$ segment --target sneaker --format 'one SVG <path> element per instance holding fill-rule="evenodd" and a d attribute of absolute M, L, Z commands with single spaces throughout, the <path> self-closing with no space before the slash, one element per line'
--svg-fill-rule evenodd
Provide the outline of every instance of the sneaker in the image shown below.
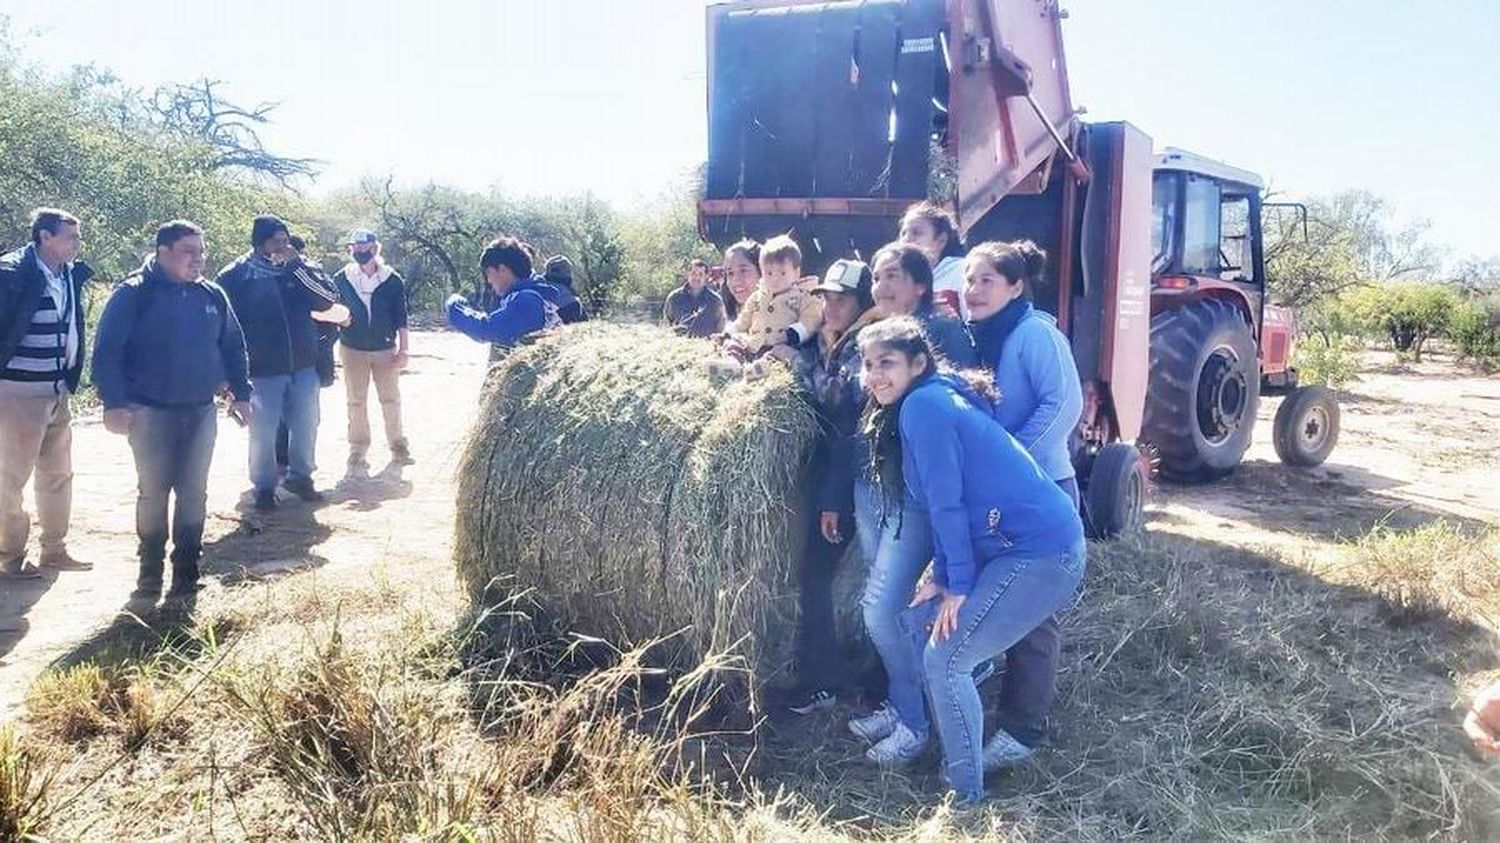
<path fill-rule="evenodd" d="M 148 580 L 146 581 L 138 581 L 137 585 L 131 593 L 132 600 L 155 600 L 161 597 L 162 589 L 162 582 L 159 580 Z"/>
<path fill-rule="evenodd" d="M 1020 742 L 1004 729 L 997 729 L 983 748 L 983 766 L 985 771 L 992 771 L 1024 762 L 1035 754 L 1035 749 Z"/>
<path fill-rule="evenodd" d="M 410 452 L 409 446 L 403 441 L 392 445 L 390 448 L 391 460 L 394 464 L 405 466 L 413 465 L 415 461 Z"/>
<path fill-rule="evenodd" d="M 270 511 L 276 509 L 278 505 L 276 495 L 274 490 L 266 490 L 262 491 L 256 491 L 254 499 L 254 509 L 261 511 Z"/>
<path fill-rule="evenodd" d="M 42 555 L 40 566 L 60 571 L 88 571 L 93 569 L 93 564 L 75 559 L 65 551 L 58 551 Z"/>
<path fill-rule="evenodd" d="M 282 486 L 306 502 L 321 502 L 325 500 L 324 495 L 316 489 L 312 480 L 304 477 L 289 477 L 283 482 Z"/>
<path fill-rule="evenodd" d="M 798 692 L 793 695 L 787 707 L 792 713 L 803 716 L 834 707 L 837 702 L 836 696 L 831 692 L 824 690 L 815 690 L 810 692 Z"/>
<path fill-rule="evenodd" d="M 925 750 L 927 743 L 927 736 L 919 736 L 903 723 L 898 723 L 890 734 L 870 748 L 865 754 L 869 760 L 881 766 L 890 767 L 897 767 L 906 765 L 917 759 Z"/>
<path fill-rule="evenodd" d="M 900 722 L 899 717 L 892 706 L 887 701 L 872 714 L 851 720 L 847 724 L 849 730 L 857 736 L 872 744 L 879 742 L 892 734 Z"/>

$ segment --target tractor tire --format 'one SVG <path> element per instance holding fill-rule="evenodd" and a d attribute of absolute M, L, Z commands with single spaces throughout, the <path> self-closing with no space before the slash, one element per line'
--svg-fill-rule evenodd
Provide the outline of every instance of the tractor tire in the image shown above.
<path fill-rule="evenodd" d="M 1254 337 L 1240 310 L 1226 301 L 1205 299 L 1161 313 L 1152 319 L 1150 350 L 1150 377 L 1145 406 L 1142 438 L 1156 447 L 1161 455 L 1161 473 L 1170 480 L 1200 482 L 1225 477 L 1237 467 L 1250 444 L 1258 407 L 1261 381 Z"/>
<path fill-rule="evenodd" d="M 1322 464 L 1336 446 L 1340 430 L 1340 408 L 1333 393 L 1322 385 L 1296 388 L 1283 400 L 1275 416 L 1273 428 L 1273 441 L 1277 455 L 1284 464 L 1297 467 L 1312 467 Z"/>
<path fill-rule="evenodd" d="M 1115 442 L 1104 446 L 1093 459 L 1083 498 L 1086 528 L 1090 538 L 1107 539 L 1141 530 L 1144 522 L 1143 506 L 1147 491 L 1147 470 L 1139 452 L 1131 443 Z"/>

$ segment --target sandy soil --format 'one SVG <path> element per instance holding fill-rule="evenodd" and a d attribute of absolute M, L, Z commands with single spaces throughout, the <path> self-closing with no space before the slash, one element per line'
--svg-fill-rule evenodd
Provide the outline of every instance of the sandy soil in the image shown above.
<path fill-rule="evenodd" d="M 1293 470 L 1279 465 L 1270 444 L 1270 422 L 1280 399 L 1264 399 L 1256 442 L 1245 465 L 1227 481 L 1205 486 L 1161 486 L 1150 503 L 1150 528 L 1244 546 L 1293 546 L 1316 552 L 1381 522 L 1405 528 L 1442 516 L 1464 523 L 1500 523 L 1495 451 L 1500 442 L 1500 379 L 1466 375 L 1446 360 L 1399 368 L 1388 355 L 1371 354 L 1359 381 L 1343 395 L 1343 435 L 1329 463 L 1315 470 Z M 319 507 L 292 501 L 267 518 L 246 511 L 245 432 L 222 422 L 212 473 L 205 568 L 213 589 L 284 572 L 314 568 L 352 578 L 382 559 L 429 568 L 433 577 L 451 577 L 450 550 L 454 469 L 483 375 L 487 350 L 451 333 L 422 332 L 415 337 L 412 369 L 402 380 L 408 430 L 418 463 L 410 468 L 384 467 L 384 449 L 375 447 L 372 477 L 345 476 L 343 386 L 324 392 L 319 481 L 331 498 Z M 70 545 L 76 556 L 96 563 L 93 572 L 54 574 L 34 582 L 0 582 L 0 721 L 14 715 L 32 678 L 56 660 L 78 658 L 117 625 L 134 623 L 126 605 L 135 575 L 133 522 L 134 472 L 126 443 L 103 430 L 96 417 L 79 421 L 75 433 L 75 514 Z"/>

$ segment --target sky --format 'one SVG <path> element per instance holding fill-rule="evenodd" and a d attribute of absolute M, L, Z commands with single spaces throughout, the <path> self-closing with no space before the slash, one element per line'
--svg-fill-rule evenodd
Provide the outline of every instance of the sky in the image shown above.
<path fill-rule="evenodd" d="M 249 2 L 190 0 L 0 0 L 13 41 L 27 60 L 55 70 L 89 62 L 140 88 L 207 77 L 224 81 L 224 94 L 242 103 L 280 102 L 264 138 L 274 151 L 324 160 L 314 194 L 342 187 L 366 175 L 536 195 L 590 191 L 622 205 L 654 197 L 706 157 L 704 0 L 260 0 Z M 1452 247 L 1452 257 L 1500 254 L 1500 0 L 1254 0 L 1064 0 L 1066 54 L 1074 101 L 1093 120 L 1127 119 L 1153 136 L 1158 147 L 1180 146 L 1258 172 L 1278 191 L 1303 196 L 1363 187 L 1387 198 L 1403 220 L 1428 218 L 1434 239 Z"/>

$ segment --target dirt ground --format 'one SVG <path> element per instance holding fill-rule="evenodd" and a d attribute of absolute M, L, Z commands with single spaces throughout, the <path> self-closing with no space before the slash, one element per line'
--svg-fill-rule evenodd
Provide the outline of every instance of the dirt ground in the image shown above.
<path fill-rule="evenodd" d="M 1244 466 L 1229 480 L 1208 486 L 1157 488 L 1150 505 L 1150 528 L 1244 546 L 1299 547 L 1313 554 L 1382 522 L 1404 528 L 1442 517 L 1462 523 L 1500 524 L 1500 501 L 1495 500 L 1496 446 L 1500 444 L 1500 379 L 1464 374 L 1447 360 L 1399 367 L 1390 355 L 1370 354 L 1358 381 L 1343 394 L 1343 435 L 1328 464 L 1306 472 L 1280 466 L 1269 443 L 1270 422 L 1280 399 L 1263 399 L 1256 441 Z M 324 392 L 318 482 L 330 492 L 328 503 L 314 506 L 291 500 L 266 518 L 247 511 L 246 433 L 222 421 L 212 473 L 204 568 L 212 590 L 292 571 L 321 568 L 324 576 L 358 577 L 375 561 L 422 567 L 434 578 L 452 579 L 450 546 L 453 509 L 453 473 L 485 369 L 486 349 L 452 333 L 418 332 L 410 371 L 402 380 L 406 420 L 417 463 L 409 468 L 386 466 L 382 447 L 373 449 L 371 476 L 346 476 L 342 384 Z M 0 722 L 14 716 L 31 681 L 52 662 L 77 659 L 119 627 L 137 623 L 127 600 L 135 576 L 133 515 L 134 471 L 125 441 L 106 432 L 96 416 L 80 420 L 75 427 L 75 512 L 69 546 L 76 557 L 96 563 L 92 572 L 61 573 L 30 582 L 0 581 Z"/>

